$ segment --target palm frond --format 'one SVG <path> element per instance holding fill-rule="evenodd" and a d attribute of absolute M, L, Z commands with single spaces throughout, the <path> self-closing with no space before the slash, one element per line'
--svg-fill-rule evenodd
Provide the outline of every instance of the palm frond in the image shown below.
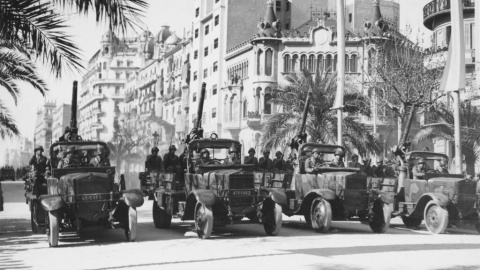
<path fill-rule="evenodd" d="M 0 102 L 0 136 L 3 140 L 7 137 L 19 136 L 20 132 L 7 108 Z"/>

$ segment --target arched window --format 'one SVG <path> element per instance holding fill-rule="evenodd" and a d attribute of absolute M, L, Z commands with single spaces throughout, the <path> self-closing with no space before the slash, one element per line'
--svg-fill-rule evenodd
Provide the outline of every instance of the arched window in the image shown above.
<path fill-rule="evenodd" d="M 317 58 L 317 70 L 320 74 L 324 72 L 324 59 L 323 55 L 318 55 Z"/>
<path fill-rule="evenodd" d="M 290 70 L 290 55 L 285 55 L 284 58 L 284 72 L 289 72 Z"/>
<path fill-rule="evenodd" d="M 258 86 L 256 90 L 255 101 L 255 111 L 258 112 L 260 111 L 260 93 L 262 89 L 259 87 Z"/>
<path fill-rule="evenodd" d="M 306 69 L 307 67 L 307 62 L 306 64 L 307 60 L 306 55 L 301 55 L 300 60 L 300 69 Z"/>
<path fill-rule="evenodd" d="M 298 55 L 294 55 L 292 59 L 291 72 L 295 72 L 298 68 Z"/>
<path fill-rule="evenodd" d="M 333 65 L 333 69 L 332 67 L 333 72 L 336 72 L 337 70 L 338 57 L 336 54 L 334 57 Z"/>
<path fill-rule="evenodd" d="M 370 49 L 368 53 L 368 66 L 367 71 L 369 75 L 372 75 L 374 70 L 375 62 L 375 51 L 374 49 Z"/>
<path fill-rule="evenodd" d="M 357 71 L 357 55 L 353 54 L 350 58 L 350 72 L 352 72 L 356 73 Z"/>
<path fill-rule="evenodd" d="M 229 111 L 228 104 L 227 99 L 228 101 L 228 96 L 225 96 L 224 103 L 224 112 L 228 112 Z M 228 114 L 224 113 L 224 121 L 227 122 L 228 120 Z"/>
<path fill-rule="evenodd" d="M 263 51 L 261 50 L 260 49 L 257 53 L 257 75 L 261 75 L 261 65 L 262 61 L 261 60 L 263 55 Z"/>
<path fill-rule="evenodd" d="M 244 100 L 243 103 L 243 118 L 247 118 L 248 114 L 248 105 L 247 100 Z"/>
<path fill-rule="evenodd" d="M 273 62 L 272 64 L 273 57 L 273 53 L 271 49 L 270 49 L 265 52 L 265 75 L 270 76 L 272 75 L 272 68 Z"/>
<path fill-rule="evenodd" d="M 349 57 L 346 53 L 345 58 L 345 71 L 346 73 L 350 71 L 349 62 Z"/>
<path fill-rule="evenodd" d="M 272 112 L 272 106 L 269 102 L 272 98 L 270 86 L 265 89 L 264 104 L 264 114 L 271 114 Z"/>
<path fill-rule="evenodd" d="M 325 59 L 325 72 L 330 73 L 328 72 L 332 72 L 332 57 L 331 55 L 327 55 Z"/>
<path fill-rule="evenodd" d="M 315 72 L 315 61 L 314 57 L 315 59 L 314 55 L 310 55 L 309 57 L 308 64 L 308 70 L 311 72 Z"/>

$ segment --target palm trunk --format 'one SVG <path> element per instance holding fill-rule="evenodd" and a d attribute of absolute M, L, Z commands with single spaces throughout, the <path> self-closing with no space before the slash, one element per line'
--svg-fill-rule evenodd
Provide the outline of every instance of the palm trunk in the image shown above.
<path fill-rule="evenodd" d="M 466 169 L 467 173 L 473 176 L 475 173 L 475 155 L 472 149 L 467 147 L 461 147 L 463 148 L 462 151 L 465 156 Z"/>

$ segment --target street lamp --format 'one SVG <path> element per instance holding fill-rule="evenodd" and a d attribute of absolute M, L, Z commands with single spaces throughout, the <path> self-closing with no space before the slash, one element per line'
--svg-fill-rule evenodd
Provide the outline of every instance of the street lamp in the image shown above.
<path fill-rule="evenodd" d="M 148 150 L 149 152 L 150 146 L 151 146 L 149 142 L 147 140 L 147 144 L 146 142 L 145 147 L 147 155 L 148 155 Z"/>
<path fill-rule="evenodd" d="M 161 136 L 157 133 L 156 129 L 155 132 L 152 134 L 153 138 L 153 142 L 156 147 L 158 144 L 159 136 Z"/>

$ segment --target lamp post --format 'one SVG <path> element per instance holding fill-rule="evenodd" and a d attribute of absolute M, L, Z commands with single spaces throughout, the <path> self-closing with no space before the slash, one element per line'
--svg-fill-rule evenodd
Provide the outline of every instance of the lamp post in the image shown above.
<path fill-rule="evenodd" d="M 145 147 L 147 155 L 148 155 L 150 146 L 151 146 L 149 142 L 147 141 L 145 145 Z"/>
<path fill-rule="evenodd" d="M 153 140 L 154 146 L 157 146 L 158 144 L 159 136 L 160 136 L 156 130 L 155 131 L 152 135 L 153 136 Z"/>

